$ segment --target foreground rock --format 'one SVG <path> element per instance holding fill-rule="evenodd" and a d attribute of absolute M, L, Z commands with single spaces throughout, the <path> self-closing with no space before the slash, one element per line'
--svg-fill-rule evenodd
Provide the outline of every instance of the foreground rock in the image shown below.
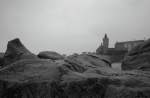
<path fill-rule="evenodd" d="M 39 58 L 46 59 L 59 60 L 64 58 L 64 57 L 56 52 L 48 51 L 43 51 L 42 53 L 41 51 L 38 55 Z"/>
<path fill-rule="evenodd" d="M 57 60 L 55 61 L 47 59 L 35 59 L 35 57 L 29 59 L 21 58 L 4 67 L 0 69 L 0 98 L 150 98 L 150 71 L 122 71 L 124 72 L 119 71 L 115 71 L 110 68 L 110 62 L 105 57 L 99 56 L 92 54 L 81 54 L 83 55 L 70 56 L 63 60 Z M 19 55 L 15 55 L 16 58 Z M 18 49 L 20 48 L 15 48 Z"/>
<path fill-rule="evenodd" d="M 7 47 L 7 49 L 4 55 L 3 60 L 3 66 L 5 66 L 14 62 L 21 59 L 37 59 L 37 57 L 27 49 L 26 49 L 22 43 L 21 43 L 19 39 L 15 39 L 10 41 L 9 40 Z"/>
<path fill-rule="evenodd" d="M 139 45 L 130 51 L 128 54 L 125 58 L 122 65 L 122 69 L 125 70 L 131 70 L 135 69 L 142 70 L 149 70 L 150 72 L 150 40 L 148 40 L 143 43 L 144 44 Z"/>
<path fill-rule="evenodd" d="M 150 96 L 150 79 L 149 75 L 150 73 L 146 72 L 135 71 L 131 72 L 117 72 L 111 69 L 104 67 L 96 69 L 90 69 L 86 70 L 83 72 L 78 72 L 67 69 L 65 65 L 61 66 L 59 66 L 56 64 L 50 61 L 38 60 L 36 61 L 28 60 L 26 61 L 20 61 L 15 63 L 11 65 L 6 68 L 0 70 L 0 89 L 1 93 L 0 98 L 92 98 L 145 98 L 149 98 Z M 11 70 L 14 69 L 16 70 Z"/>

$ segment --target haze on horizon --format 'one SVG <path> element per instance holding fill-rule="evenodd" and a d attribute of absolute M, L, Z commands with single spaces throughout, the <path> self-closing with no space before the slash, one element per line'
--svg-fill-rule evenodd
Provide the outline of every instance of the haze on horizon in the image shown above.
<path fill-rule="evenodd" d="M 140 40 L 146 38 L 146 39 L 150 38 L 150 0 L 0 0 L 0 51 L 5 51 L 6 47 L 8 41 L 17 37 L 20 38 L 24 45 L 31 51 L 35 53 L 46 50 L 55 51 L 64 54 L 78 53 L 86 51 L 91 52 L 95 51 L 100 44 L 105 33 L 107 33 L 110 40 L 110 47 L 113 47 L 116 41 Z"/>

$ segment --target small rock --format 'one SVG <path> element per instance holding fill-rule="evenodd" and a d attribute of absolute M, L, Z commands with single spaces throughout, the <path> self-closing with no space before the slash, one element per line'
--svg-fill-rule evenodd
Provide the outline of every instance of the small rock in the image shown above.
<path fill-rule="evenodd" d="M 49 51 L 42 51 L 44 52 L 40 52 L 38 55 L 39 58 L 46 59 L 59 60 L 63 59 L 64 57 L 58 53 L 57 52 Z"/>

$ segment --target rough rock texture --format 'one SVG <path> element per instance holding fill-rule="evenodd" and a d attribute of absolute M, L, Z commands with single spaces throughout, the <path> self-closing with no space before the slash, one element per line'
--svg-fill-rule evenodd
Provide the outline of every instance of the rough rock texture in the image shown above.
<path fill-rule="evenodd" d="M 7 49 L 4 55 L 3 62 L 3 66 L 5 66 L 14 62 L 21 59 L 37 59 L 37 56 L 36 56 L 27 49 L 25 48 L 23 44 L 22 44 L 18 38 L 13 40 L 12 40 L 8 42 Z"/>
<path fill-rule="evenodd" d="M 2 66 L 3 61 L 4 53 L 0 53 L 0 66 Z"/>
<path fill-rule="evenodd" d="M 74 62 L 79 62 L 82 66 L 95 68 L 96 67 L 111 67 L 111 63 L 108 57 L 106 56 L 102 56 L 94 54 L 82 54 L 78 55 L 74 55 L 68 56 L 69 57 L 64 60 L 67 62 L 71 61 Z"/>
<path fill-rule="evenodd" d="M 1 93 L 0 98 L 149 98 L 150 96 L 150 79 L 149 75 L 150 73 L 146 72 L 134 71 L 136 72 L 117 72 L 111 69 L 103 67 L 98 69 L 93 69 L 87 70 L 83 72 L 78 72 L 67 69 L 64 69 L 65 65 L 61 66 L 58 65 L 52 62 L 41 60 L 37 61 L 27 60 L 25 61 L 20 61 L 15 63 L 11 65 L 6 68 L 0 70 L 0 85 Z"/>
<path fill-rule="evenodd" d="M 131 70 L 135 69 L 142 70 L 149 70 L 150 72 L 150 40 L 145 41 L 143 44 L 141 44 L 139 45 L 130 51 L 127 55 L 123 61 L 122 68 L 124 70 Z"/>
<path fill-rule="evenodd" d="M 0 98 L 150 98 L 150 71 L 117 71 L 110 68 L 109 60 L 103 57 L 92 54 L 81 54 L 83 55 L 70 56 L 63 60 L 55 60 L 55 61 L 47 59 L 35 59 L 34 57 L 29 59 L 22 58 L 0 69 Z"/>
<path fill-rule="evenodd" d="M 50 51 L 42 51 L 44 52 L 40 52 L 38 55 L 39 58 L 46 59 L 59 60 L 65 58 L 63 56 L 56 52 Z"/>

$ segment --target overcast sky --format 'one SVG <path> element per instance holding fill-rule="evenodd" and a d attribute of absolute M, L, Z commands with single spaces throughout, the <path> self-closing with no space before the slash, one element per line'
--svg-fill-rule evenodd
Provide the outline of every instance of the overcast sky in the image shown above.
<path fill-rule="evenodd" d="M 76 52 L 91 51 L 95 51 L 100 44 L 105 33 L 107 33 L 110 39 L 110 47 L 112 47 L 116 41 L 139 40 L 139 39 L 150 38 L 150 0 L 0 0 L 0 51 L 5 51 L 7 43 L 7 41 L 13 39 L 17 37 L 20 38 L 24 45 L 31 51 L 37 54 L 39 51 L 48 50 L 56 51 L 63 54 L 68 54 Z"/>

